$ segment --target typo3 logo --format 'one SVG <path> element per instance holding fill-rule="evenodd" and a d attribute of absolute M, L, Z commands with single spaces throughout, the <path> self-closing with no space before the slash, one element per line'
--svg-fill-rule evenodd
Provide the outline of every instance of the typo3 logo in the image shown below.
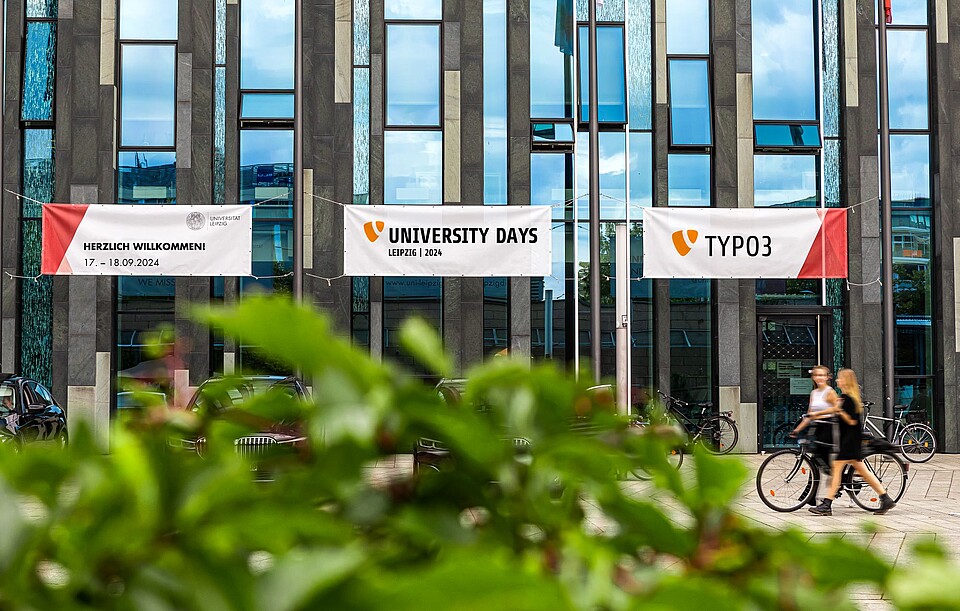
<path fill-rule="evenodd" d="M 699 234 L 696 230 L 691 229 L 675 231 L 672 235 L 672 240 L 675 248 L 680 256 L 686 256 L 690 251 L 692 247 L 696 242 Z"/>
<path fill-rule="evenodd" d="M 364 224 L 364 231 L 367 238 L 371 243 L 375 242 L 380 236 L 384 228 L 384 221 L 369 221 Z"/>

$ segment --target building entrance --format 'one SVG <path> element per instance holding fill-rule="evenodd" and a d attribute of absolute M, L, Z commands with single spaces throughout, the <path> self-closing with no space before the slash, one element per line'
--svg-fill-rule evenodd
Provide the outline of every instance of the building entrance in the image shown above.
<path fill-rule="evenodd" d="M 829 362 L 832 351 L 832 316 L 828 313 L 782 315 L 758 315 L 759 362 L 758 381 L 758 419 L 760 423 L 758 445 L 761 450 L 781 448 L 788 440 L 787 435 L 807 408 L 809 394 L 812 389 L 809 371 L 816 364 Z"/>

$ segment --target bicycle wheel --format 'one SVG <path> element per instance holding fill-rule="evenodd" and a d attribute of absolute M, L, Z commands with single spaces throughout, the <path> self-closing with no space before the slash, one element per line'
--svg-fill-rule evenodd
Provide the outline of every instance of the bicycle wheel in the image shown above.
<path fill-rule="evenodd" d="M 683 451 L 680 447 L 671 450 L 667 457 L 668 463 L 679 470 L 683 462 Z M 636 478 L 643 481 L 648 481 L 652 479 L 652 474 L 646 470 L 640 467 L 631 470 L 631 474 Z"/>
<path fill-rule="evenodd" d="M 734 421 L 726 416 L 713 416 L 706 419 L 700 429 L 701 435 L 700 439 L 705 449 L 715 454 L 725 454 L 729 452 L 736 446 L 738 439 L 738 430 Z"/>
<path fill-rule="evenodd" d="M 780 450 L 769 456 L 761 465 L 758 471 L 756 483 L 758 494 L 765 505 L 778 512 L 792 512 L 803 506 L 816 492 L 819 474 L 808 456 L 795 449 Z"/>
<path fill-rule="evenodd" d="M 932 458 L 937 448 L 936 436 L 933 430 L 927 425 L 920 423 L 914 423 L 906 426 L 899 437 L 897 443 L 903 456 L 911 462 L 920 463 L 926 462 Z"/>
<path fill-rule="evenodd" d="M 907 470 L 902 460 L 896 455 L 884 452 L 866 455 L 863 459 L 863 464 L 881 483 L 890 497 L 897 503 L 905 492 L 907 481 Z M 880 505 L 879 495 L 873 489 L 851 466 L 846 466 L 851 471 L 843 477 L 848 483 L 844 486 L 852 500 L 863 509 L 874 512 Z"/>

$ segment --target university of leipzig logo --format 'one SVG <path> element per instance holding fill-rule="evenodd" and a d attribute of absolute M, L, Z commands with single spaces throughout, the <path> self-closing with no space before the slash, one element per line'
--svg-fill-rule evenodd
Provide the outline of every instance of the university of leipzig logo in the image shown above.
<path fill-rule="evenodd" d="M 199 212 L 194 211 L 187 214 L 185 221 L 188 228 L 194 231 L 202 229 L 205 224 L 206 220 L 203 214 Z"/>
<path fill-rule="evenodd" d="M 678 253 L 682 256 L 686 256 L 690 251 L 692 247 L 696 242 L 699 234 L 696 230 L 692 229 L 675 231 L 672 235 L 673 244 Z"/>
<path fill-rule="evenodd" d="M 384 228 L 384 221 L 369 221 L 364 224 L 364 231 L 367 238 L 371 243 L 375 242 L 380 236 Z"/>

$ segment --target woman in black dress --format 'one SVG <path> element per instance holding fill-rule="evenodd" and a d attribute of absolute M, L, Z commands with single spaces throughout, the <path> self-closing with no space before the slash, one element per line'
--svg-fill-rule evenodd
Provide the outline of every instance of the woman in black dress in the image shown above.
<path fill-rule="evenodd" d="M 839 488 L 842 473 L 846 465 L 850 463 L 857 472 L 880 496 L 880 507 L 873 513 L 884 514 L 896 505 L 876 478 L 862 463 L 862 420 L 863 408 L 856 376 L 852 369 L 843 369 L 838 372 L 837 380 L 841 393 L 830 411 L 839 415 L 840 440 L 838 453 L 832 464 L 832 473 L 831 484 L 827 494 L 820 505 L 808 510 L 817 515 L 832 515 L 832 502 Z"/>

